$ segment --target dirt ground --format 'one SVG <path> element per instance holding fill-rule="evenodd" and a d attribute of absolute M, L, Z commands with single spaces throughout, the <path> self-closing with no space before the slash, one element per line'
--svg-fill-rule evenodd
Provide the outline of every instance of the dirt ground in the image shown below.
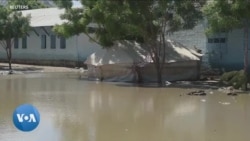
<path fill-rule="evenodd" d="M 24 72 L 22 73 L 28 72 L 26 73 L 31 72 L 79 72 L 80 70 L 76 68 L 59 67 L 49 66 L 42 66 L 30 65 L 16 64 L 12 64 L 12 68 L 14 72 Z M 9 70 L 9 68 L 7 63 L 0 63 L 0 72 L 10 71 Z"/>

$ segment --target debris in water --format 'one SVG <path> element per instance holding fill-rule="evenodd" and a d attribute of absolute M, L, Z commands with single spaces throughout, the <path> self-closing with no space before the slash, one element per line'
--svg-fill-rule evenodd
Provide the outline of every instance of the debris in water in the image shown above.
<path fill-rule="evenodd" d="M 223 105 L 230 105 L 232 103 L 228 102 L 220 102 L 222 101 L 218 102 Z"/>
<path fill-rule="evenodd" d="M 201 99 L 201 102 L 206 102 L 206 99 Z"/>
<path fill-rule="evenodd" d="M 214 92 L 210 91 L 209 94 L 214 94 Z"/>
<path fill-rule="evenodd" d="M 196 91 L 190 92 L 186 95 L 190 95 L 201 96 L 205 96 L 206 94 L 204 90 L 200 90 Z"/>
<path fill-rule="evenodd" d="M 226 94 L 229 96 L 237 96 L 239 94 L 236 93 L 230 92 Z"/>
<path fill-rule="evenodd" d="M 165 85 L 168 86 L 172 84 L 171 82 L 167 81 L 165 81 Z"/>

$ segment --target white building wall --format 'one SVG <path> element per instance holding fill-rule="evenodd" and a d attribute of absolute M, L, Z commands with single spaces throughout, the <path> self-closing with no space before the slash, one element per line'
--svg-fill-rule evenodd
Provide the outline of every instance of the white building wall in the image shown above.
<path fill-rule="evenodd" d="M 244 30 L 242 29 L 234 29 L 234 30 L 227 32 L 229 33 L 222 34 L 218 34 L 211 38 L 219 38 L 223 37 L 226 38 L 226 42 L 224 44 L 220 43 L 216 43 L 212 42 L 213 43 L 207 43 L 207 48 L 210 54 L 210 62 L 213 67 L 228 71 L 233 70 L 238 70 L 243 68 L 244 64 Z M 250 43 L 250 38 L 249 36 L 248 43 L 249 45 Z M 250 61 L 250 54 L 248 57 Z M 250 34 L 250 30 L 249 33 L 247 34 Z"/>
<path fill-rule="evenodd" d="M 32 61 L 39 64 L 39 62 L 45 61 L 49 62 L 64 61 L 71 61 L 76 62 L 80 61 L 82 62 L 92 53 L 101 49 L 101 47 L 95 43 L 90 41 L 88 37 L 84 34 L 80 34 L 79 36 L 73 36 L 67 39 L 66 40 L 66 48 L 61 50 L 60 45 L 60 39 L 58 36 L 56 39 L 56 49 L 51 49 L 50 44 L 50 36 L 48 36 L 43 29 L 39 27 L 35 29 L 39 35 L 38 37 L 34 31 L 30 32 L 27 38 L 27 48 L 25 49 L 22 48 L 22 38 L 19 39 L 19 48 L 15 49 L 13 44 L 13 60 L 16 60 L 22 63 L 24 63 Z M 186 46 L 192 48 L 195 46 L 200 49 L 205 53 L 207 52 L 206 48 L 206 44 L 207 40 L 205 33 L 204 22 L 199 23 L 194 29 L 175 32 L 171 35 L 167 37 L 171 39 L 181 43 Z M 46 49 L 41 49 L 41 37 L 42 33 L 46 35 L 46 39 L 47 42 Z M 4 49 L 0 48 L 0 59 L 2 60 L 6 59 L 6 54 Z M 51 28 L 49 27 L 45 27 L 48 32 L 52 34 Z M 207 57 L 205 55 L 202 60 L 207 63 Z"/>
<path fill-rule="evenodd" d="M 244 34 L 243 29 L 236 29 L 228 33 L 227 40 L 227 49 L 222 51 L 223 61 L 223 62 L 228 64 L 231 63 L 243 63 L 244 57 Z"/>
<path fill-rule="evenodd" d="M 76 39 L 75 37 L 76 43 L 77 44 L 75 44 L 78 48 L 76 48 L 76 52 L 77 50 L 78 49 L 79 55 L 80 60 L 84 60 L 87 59 L 88 56 L 93 53 L 97 51 L 102 49 L 102 47 L 101 46 L 97 44 L 92 41 L 90 41 L 88 37 L 84 34 L 79 35 Z"/>
<path fill-rule="evenodd" d="M 206 22 L 207 21 L 202 21 L 196 25 L 193 29 L 185 30 L 178 31 L 171 34 L 167 36 L 170 39 L 178 42 L 189 48 L 194 49 L 194 46 L 198 49 L 202 50 L 202 52 L 204 55 L 202 59 L 203 63 L 203 65 L 207 66 L 208 64 L 208 56 L 206 47 L 207 39 L 205 32 Z"/>
<path fill-rule="evenodd" d="M 193 49 L 195 45 L 199 50 L 200 48 L 203 52 L 204 54 L 206 51 L 206 41 L 207 39 L 205 33 L 205 22 L 203 21 L 198 24 L 192 29 L 186 30 L 182 30 L 169 35 L 168 38 L 176 41 L 181 43 L 186 46 Z"/>
<path fill-rule="evenodd" d="M 76 35 L 66 39 L 66 48 L 61 50 L 60 45 L 60 37 L 56 36 L 56 48 L 52 49 L 50 45 L 51 43 L 50 38 L 44 31 L 39 28 L 36 28 L 36 30 L 39 34 L 39 36 L 36 35 L 35 32 L 31 31 L 27 37 L 27 47 L 26 49 L 22 48 L 22 38 L 19 38 L 19 45 L 17 49 L 14 48 L 14 44 L 13 42 L 12 48 L 12 52 L 13 60 L 18 60 L 19 62 L 23 60 L 25 64 L 25 62 L 32 62 L 37 63 L 37 61 L 45 61 L 49 62 L 49 61 L 53 62 L 60 61 L 71 61 L 76 62 L 80 61 L 82 62 L 92 53 L 102 48 L 98 45 L 92 42 L 90 42 L 89 38 L 84 34 Z M 46 35 L 46 49 L 41 48 L 41 35 L 44 35 L 42 34 Z M 1 61 L 6 59 L 6 53 L 5 51 L 1 46 L 0 51 L 0 57 Z"/>

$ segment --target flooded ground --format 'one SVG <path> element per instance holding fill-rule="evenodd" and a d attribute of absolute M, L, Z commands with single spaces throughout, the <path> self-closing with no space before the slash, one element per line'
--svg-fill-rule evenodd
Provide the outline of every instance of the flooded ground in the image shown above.
<path fill-rule="evenodd" d="M 184 94 L 193 90 L 192 89 L 182 88 L 167 88 L 137 87 L 123 84 L 90 82 L 79 79 L 77 74 L 31 74 L 25 75 L 0 76 L 0 141 L 249 141 L 250 137 L 250 95 L 244 94 L 234 97 L 212 90 L 206 90 L 209 94 L 206 96 L 189 96 Z M 12 112 L 19 104 L 30 103 L 37 107 L 41 116 L 41 121 L 39 126 L 34 131 L 26 133 L 22 132 L 15 128 L 12 122 Z"/>

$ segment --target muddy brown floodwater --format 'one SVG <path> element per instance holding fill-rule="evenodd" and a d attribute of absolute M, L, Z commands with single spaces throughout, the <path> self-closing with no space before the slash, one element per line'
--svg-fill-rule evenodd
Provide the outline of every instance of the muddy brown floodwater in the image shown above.
<path fill-rule="evenodd" d="M 78 79 L 78 74 L 69 74 L 52 73 L 50 74 L 37 74 L 2 76 L 0 78 L 0 141 L 250 141 L 250 95 L 244 94 L 234 97 L 216 91 L 206 96 L 190 96 L 184 94 L 193 90 L 192 89 L 176 88 L 167 88 L 137 87 L 124 84 L 108 83 L 99 83 Z M 41 116 L 41 120 L 39 125 L 34 131 L 26 133 L 22 132 L 15 128 L 12 122 L 12 112 L 19 104 L 30 103 L 37 107 Z M 208 92 L 212 90 L 205 90 Z"/>

